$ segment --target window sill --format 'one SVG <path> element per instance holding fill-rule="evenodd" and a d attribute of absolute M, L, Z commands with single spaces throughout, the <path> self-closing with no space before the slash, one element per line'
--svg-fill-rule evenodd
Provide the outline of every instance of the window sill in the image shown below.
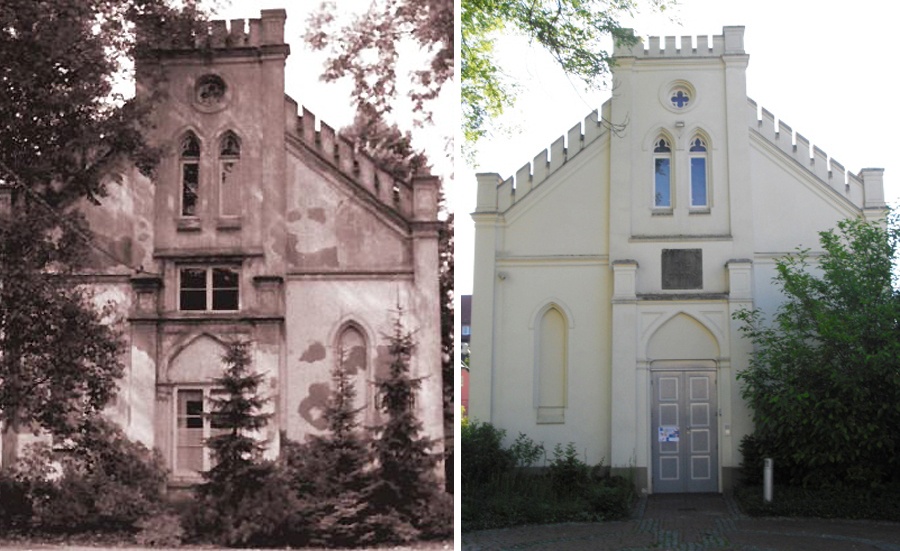
<path fill-rule="evenodd" d="M 201 231 L 201 220 L 198 218 L 190 218 L 182 217 L 177 219 L 177 231 Z"/>
<path fill-rule="evenodd" d="M 708 207 L 698 207 L 696 208 L 691 208 L 689 211 L 689 215 L 695 215 L 710 214 L 712 210 Z"/>
<path fill-rule="evenodd" d="M 557 407 L 539 407 L 537 410 L 537 415 L 536 424 L 565 424 L 565 409 Z"/>
<path fill-rule="evenodd" d="M 670 208 L 654 208 L 650 211 L 652 216 L 672 216 L 674 209 L 669 207 Z"/>
<path fill-rule="evenodd" d="M 218 230 L 231 231 L 236 230 L 240 230 L 242 226 L 242 221 L 241 217 L 221 217 L 217 219 L 216 229 Z"/>

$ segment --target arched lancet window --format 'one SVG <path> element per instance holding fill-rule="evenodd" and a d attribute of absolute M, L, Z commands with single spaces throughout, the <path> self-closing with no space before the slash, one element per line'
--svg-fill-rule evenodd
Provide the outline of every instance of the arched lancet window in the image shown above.
<path fill-rule="evenodd" d="M 221 215 L 228 216 L 239 215 L 241 202 L 240 175 L 241 142 L 234 132 L 228 131 L 221 138 L 219 148 L 220 179 L 219 184 L 219 211 Z"/>
<path fill-rule="evenodd" d="M 193 132 L 189 131 L 182 137 L 180 154 L 181 170 L 181 215 L 190 217 L 197 216 L 199 193 L 199 177 L 200 141 Z"/>
<path fill-rule="evenodd" d="M 358 421 L 364 421 L 366 413 L 371 409 L 367 406 L 371 401 L 369 397 L 369 379 L 366 340 L 361 330 L 354 325 L 348 325 L 341 330 L 338 340 L 336 357 L 347 375 L 348 382 L 355 388 L 355 396 L 353 406 L 354 410 L 364 410 Z"/>
<path fill-rule="evenodd" d="M 661 137 L 654 142 L 654 207 L 659 208 L 669 208 L 672 206 L 671 193 L 671 148 L 667 138 Z"/>
<path fill-rule="evenodd" d="M 564 422 L 564 410 L 567 400 L 567 326 L 565 318 L 561 311 L 554 307 L 550 307 L 541 316 L 539 325 L 538 346 L 538 373 L 537 390 L 538 422 Z"/>
<path fill-rule="evenodd" d="M 709 205 L 708 196 L 708 176 L 707 153 L 707 145 L 704 139 L 698 136 L 691 140 L 689 149 L 690 167 L 690 207 L 706 207 Z"/>

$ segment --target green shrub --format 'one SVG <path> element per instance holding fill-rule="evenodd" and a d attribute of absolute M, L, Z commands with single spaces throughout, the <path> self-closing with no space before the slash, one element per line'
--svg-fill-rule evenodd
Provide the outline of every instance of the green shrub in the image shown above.
<path fill-rule="evenodd" d="M 628 517 L 634 498 L 633 486 L 622 477 L 609 477 L 602 463 L 590 468 L 580 457 L 574 443 L 555 447 L 553 457 L 546 469 L 525 469 L 535 463 L 544 453 L 544 447 L 521 433 L 509 449 L 502 447 L 503 431 L 489 424 L 470 422 L 463 425 L 462 446 L 462 468 L 464 484 L 462 495 L 462 528 L 467 531 L 524 524 L 581 521 L 596 521 Z"/>
<path fill-rule="evenodd" d="M 181 524 L 181 518 L 177 515 L 170 513 L 161 513 L 139 520 L 134 526 L 139 530 L 135 535 L 135 542 L 139 545 L 149 547 L 175 547 L 180 546 L 185 536 L 185 532 Z"/>
<path fill-rule="evenodd" d="M 466 491 L 499 479 L 514 468 L 516 461 L 514 454 L 502 446 L 502 441 L 505 435 L 505 431 L 495 428 L 491 423 L 481 423 L 476 420 L 470 420 L 462 426 L 461 435 L 461 445 L 462 467 L 461 471 L 462 491 L 465 496 Z"/>
<path fill-rule="evenodd" d="M 773 500 L 770 504 L 763 501 L 763 488 L 758 485 L 751 486 L 747 485 L 735 489 L 735 497 L 743 512 L 751 516 L 778 516 L 880 520 L 900 522 L 900 488 L 888 487 L 875 489 L 833 488 L 812 489 L 775 485 Z"/>
<path fill-rule="evenodd" d="M 87 420 L 71 439 L 72 447 L 68 451 L 55 452 L 45 443 L 28 446 L 10 474 L 14 484 L 10 502 L 15 509 L 10 517 L 12 521 L 39 531 L 65 532 L 86 531 L 131 531 L 136 522 L 157 513 L 162 505 L 166 473 L 160 457 L 139 443 L 129 440 L 117 425 L 99 416 Z"/>
<path fill-rule="evenodd" d="M 579 492 L 588 485 L 590 468 L 579 457 L 574 444 L 570 442 L 564 450 L 560 444 L 555 445 L 552 459 L 549 464 L 549 475 L 555 492 L 559 495 L 564 495 Z"/>

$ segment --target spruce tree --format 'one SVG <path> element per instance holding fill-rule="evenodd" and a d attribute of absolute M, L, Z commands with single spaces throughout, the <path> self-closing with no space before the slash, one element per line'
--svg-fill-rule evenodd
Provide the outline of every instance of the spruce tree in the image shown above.
<path fill-rule="evenodd" d="M 366 436 L 360 429 L 359 415 L 365 408 L 355 408 L 357 393 L 356 386 L 345 365 L 345 355 L 343 349 L 339 353 L 339 360 L 331 372 L 332 390 L 323 415 L 329 424 L 326 434 L 311 437 L 307 447 L 306 475 L 311 478 L 312 488 L 311 494 L 315 501 L 311 514 L 313 525 L 312 543 L 329 546 L 349 546 L 375 543 L 376 531 L 368 524 L 374 515 L 369 500 L 373 482 L 372 471 L 372 461 Z"/>
<path fill-rule="evenodd" d="M 380 401 L 379 407 L 384 414 L 385 420 L 381 426 L 375 428 L 374 448 L 377 462 L 376 481 L 372 492 L 372 501 L 384 520 L 390 522 L 393 533 L 387 538 L 403 541 L 419 537 L 424 512 L 429 510 L 430 502 L 443 492 L 434 470 L 439 457 L 430 452 L 433 442 L 422 434 L 422 424 L 414 413 L 415 397 L 422 381 L 410 375 L 410 364 L 416 344 L 412 334 L 404 329 L 399 314 L 395 320 L 393 332 L 388 338 L 388 346 L 391 362 L 387 375 L 376 379 L 376 385 Z"/>

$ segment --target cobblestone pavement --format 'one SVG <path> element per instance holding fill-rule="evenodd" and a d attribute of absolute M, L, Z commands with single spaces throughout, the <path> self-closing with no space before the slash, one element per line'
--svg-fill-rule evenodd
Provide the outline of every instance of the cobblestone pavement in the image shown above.
<path fill-rule="evenodd" d="M 811 519 L 753 518 L 742 515 L 732 497 L 713 494 L 686 494 L 682 495 L 655 495 L 640 501 L 632 520 L 597 523 L 570 523 L 550 525 L 535 525 L 464 533 L 462 537 L 462 551 L 540 550 L 617 550 L 692 551 L 722 549 L 749 551 L 787 550 L 794 551 L 844 551 L 867 550 L 900 551 L 900 523 Z"/>

